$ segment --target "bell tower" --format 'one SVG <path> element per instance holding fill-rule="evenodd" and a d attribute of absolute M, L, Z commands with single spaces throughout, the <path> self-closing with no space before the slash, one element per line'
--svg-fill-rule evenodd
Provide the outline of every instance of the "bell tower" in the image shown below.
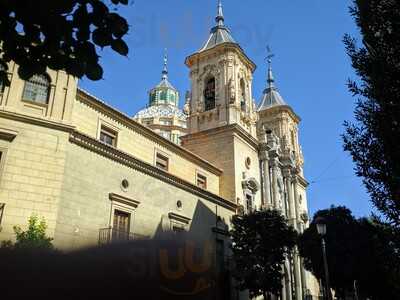
<path fill-rule="evenodd" d="M 256 137 L 256 111 L 254 101 L 252 95 L 252 83 L 253 73 L 256 67 L 254 63 L 247 57 L 240 45 L 236 43 L 225 23 L 221 1 L 219 1 L 216 19 L 216 25 L 212 28 L 208 39 L 201 49 L 187 58 L 185 63 L 190 68 L 191 90 L 191 100 L 189 120 L 189 132 L 194 133 L 227 125 L 236 124 L 243 128 L 247 132 L 254 137 Z"/>
<path fill-rule="evenodd" d="M 188 128 L 189 134 L 181 138 L 184 147 L 204 158 L 223 170 L 220 182 L 220 195 L 224 198 L 238 204 L 246 212 L 258 206 L 261 200 L 257 134 L 256 127 L 257 117 L 256 106 L 252 96 L 252 85 L 253 73 L 256 66 L 247 56 L 241 47 L 234 39 L 225 23 L 221 1 L 219 0 L 215 26 L 211 29 L 209 37 L 203 46 L 196 52 L 188 57 L 185 62 L 190 70 L 191 89 L 188 114 Z"/>

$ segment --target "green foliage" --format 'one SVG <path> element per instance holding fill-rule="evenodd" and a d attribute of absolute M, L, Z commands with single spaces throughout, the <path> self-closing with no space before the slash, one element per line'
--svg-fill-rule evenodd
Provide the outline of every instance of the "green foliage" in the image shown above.
<path fill-rule="evenodd" d="M 297 234 L 293 228 L 287 224 L 286 220 L 279 211 L 273 210 L 257 211 L 247 215 L 233 217 L 232 222 L 233 228 L 231 232 L 233 257 L 235 265 L 234 277 L 237 279 L 239 287 L 242 291 L 248 289 L 251 297 L 254 297 L 271 293 L 277 295 L 281 294 L 283 273 L 282 266 L 286 257 L 290 254 L 296 243 Z"/>
<path fill-rule="evenodd" d="M 0 50 L 0 64 L 6 71 L 0 71 L 0 80 L 9 84 L 6 74 L 7 62 L 14 61 L 19 65 L 19 74 L 22 79 L 28 79 L 34 74 L 44 74 L 47 67 L 56 70 L 65 70 L 69 73 L 80 78 L 85 75 L 92 80 L 100 80 L 103 75 L 103 70 L 99 63 L 98 48 L 110 47 L 116 52 L 125 57 L 128 53 L 128 48 L 123 38 L 128 32 L 129 26 L 126 20 L 113 10 L 110 10 L 103 0 L 38 0 L 34 1 L 22 0 L 0 0 L 0 42 L 2 46 Z M 113 5 L 127 5 L 129 0 L 111 0 Z"/>
<path fill-rule="evenodd" d="M 360 82 L 349 81 L 348 86 L 351 93 L 358 98 L 355 111 L 356 123 L 345 122 L 346 132 L 344 136 L 344 147 L 346 151 L 350 152 L 356 165 L 356 174 L 361 177 L 371 197 L 373 203 L 382 214 L 394 225 L 400 227 L 400 111 L 400 0 L 353 0 L 353 5 L 351 12 L 362 35 L 363 46 L 359 47 L 354 39 L 350 35 L 345 36 L 344 41 L 347 51 Z"/>
<path fill-rule="evenodd" d="M 39 221 L 38 216 L 31 216 L 28 221 L 28 228 L 25 232 L 19 226 L 14 226 L 14 229 L 16 237 L 16 242 L 14 245 L 14 249 L 30 249 L 35 250 L 33 249 L 44 250 L 52 250 L 53 248 L 52 241 L 53 239 L 46 236 L 46 232 L 47 226 L 45 220 L 43 219 Z"/>
<path fill-rule="evenodd" d="M 329 209 L 321 210 L 316 213 L 310 226 L 299 238 L 299 248 L 300 254 L 304 259 L 305 268 L 312 272 L 319 279 L 325 280 L 321 244 L 321 238 L 317 232 L 315 221 L 317 217 L 323 217 L 327 225 L 327 233 L 325 237 L 331 287 L 335 289 L 337 295 L 343 298 L 346 292 L 353 292 L 354 281 L 357 281 L 358 291 L 362 299 L 368 298 L 375 299 L 395 299 L 400 290 L 400 252 L 395 240 L 397 236 L 391 227 L 375 219 L 355 219 L 350 210 L 344 207 L 332 207 Z"/>

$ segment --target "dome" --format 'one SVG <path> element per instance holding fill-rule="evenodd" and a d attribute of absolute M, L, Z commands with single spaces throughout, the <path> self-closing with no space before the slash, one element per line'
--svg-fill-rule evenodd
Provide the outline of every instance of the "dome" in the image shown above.
<path fill-rule="evenodd" d="M 136 114 L 134 118 L 137 119 L 153 118 L 157 117 L 162 118 L 173 118 L 175 117 L 181 121 L 186 121 L 187 117 L 178 107 L 170 105 L 157 105 L 155 106 L 151 106 L 144 109 L 140 111 Z"/>

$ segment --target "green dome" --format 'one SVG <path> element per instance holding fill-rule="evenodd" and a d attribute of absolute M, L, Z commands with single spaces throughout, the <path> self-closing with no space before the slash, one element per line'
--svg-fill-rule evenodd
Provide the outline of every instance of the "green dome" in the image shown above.
<path fill-rule="evenodd" d="M 149 106 L 160 105 L 166 105 L 179 106 L 179 93 L 172 85 L 168 80 L 167 57 L 165 54 L 164 61 L 164 68 L 162 72 L 162 79 L 160 83 L 154 88 L 149 92 Z"/>
<path fill-rule="evenodd" d="M 167 79 L 163 79 L 160 84 L 150 91 L 149 96 L 149 104 L 150 106 L 163 104 L 177 106 L 179 105 L 179 94 L 177 90 L 169 83 Z"/>

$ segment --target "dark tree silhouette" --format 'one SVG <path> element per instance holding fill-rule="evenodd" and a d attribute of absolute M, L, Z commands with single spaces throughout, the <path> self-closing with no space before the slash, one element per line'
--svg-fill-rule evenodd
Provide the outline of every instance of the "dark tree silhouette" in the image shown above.
<path fill-rule="evenodd" d="M 363 46 L 358 47 L 355 39 L 347 34 L 344 39 L 347 51 L 360 82 L 349 81 L 348 85 L 351 93 L 358 98 L 355 111 L 356 123 L 345 122 L 346 132 L 344 136 L 344 149 L 350 152 L 356 165 L 356 174 L 361 177 L 371 197 L 373 203 L 382 214 L 394 225 L 400 227 L 400 87 L 400 1 L 394 0 L 354 0 L 354 5 L 350 10 L 361 33 Z"/>
<path fill-rule="evenodd" d="M 279 295 L 282 289 L 283 270 L 282 268 L 286 256 L 290 254 L 296 243 L 297 235 L 296 231 L 290 226 L 280 212 L 275 210 L 268 210 L 266 211 L 257 211 L 248 215 L 233 217 L 232 222 L 233 228 L 231 232 L 232 238 L 232 243 L 233 259 L 235 266 L 234 276 L 241 290 L 249 290 L 250 296 L 253 297 L 263 295 L 265 300 L 268 293 Z"/>
<path fill-rule="evenodd" d="M 129 0 L 111 0 L 111 2 L 100 0 L 0 0 L 0 81 L 9 84 L 6 74 L 7 62 L 14 61 L 19 65 L 19 76 L 24 79 L 28 79 L 34 74 L 43 74 L 47 67 L 56 70 L 65 70 L 69 73 L 80 78 L 86 76 L 92 80 L 100 80 L 103 75 L 103 70 L 99 63 L 98 48 L 110 47 L 116 52 L 124 56 L 128 55 L 128 47 L 122 38 L 128 33 L 129 27 L 127 21 L 117 13 L 109 8 L 110 6 L 127 5 Z"/>
<path fill-rule="evenodd" d="M 353 293 L 355 281 L 360 299 L 395 299 L 400 291 L 400 262 L 399 249 L 395 243 L 396 235 L 392 227 L 386 225 L 375 219 L 356 219 L 347 207 L 334 207 L 325 210 L 321 210 L 316 213 L 310 226 L 299 238 L 299 248 L 300 254 L 304 259 L 304 266 L 319 279 L 325 280 L 321 244 L 321 238 L 317 232 L 315 221 L 317 217 L 323 217 L 327 225 L 326 245 L 331 287 L 336 291 L 336 295 L 342 298 L 347 294 Z"/>

